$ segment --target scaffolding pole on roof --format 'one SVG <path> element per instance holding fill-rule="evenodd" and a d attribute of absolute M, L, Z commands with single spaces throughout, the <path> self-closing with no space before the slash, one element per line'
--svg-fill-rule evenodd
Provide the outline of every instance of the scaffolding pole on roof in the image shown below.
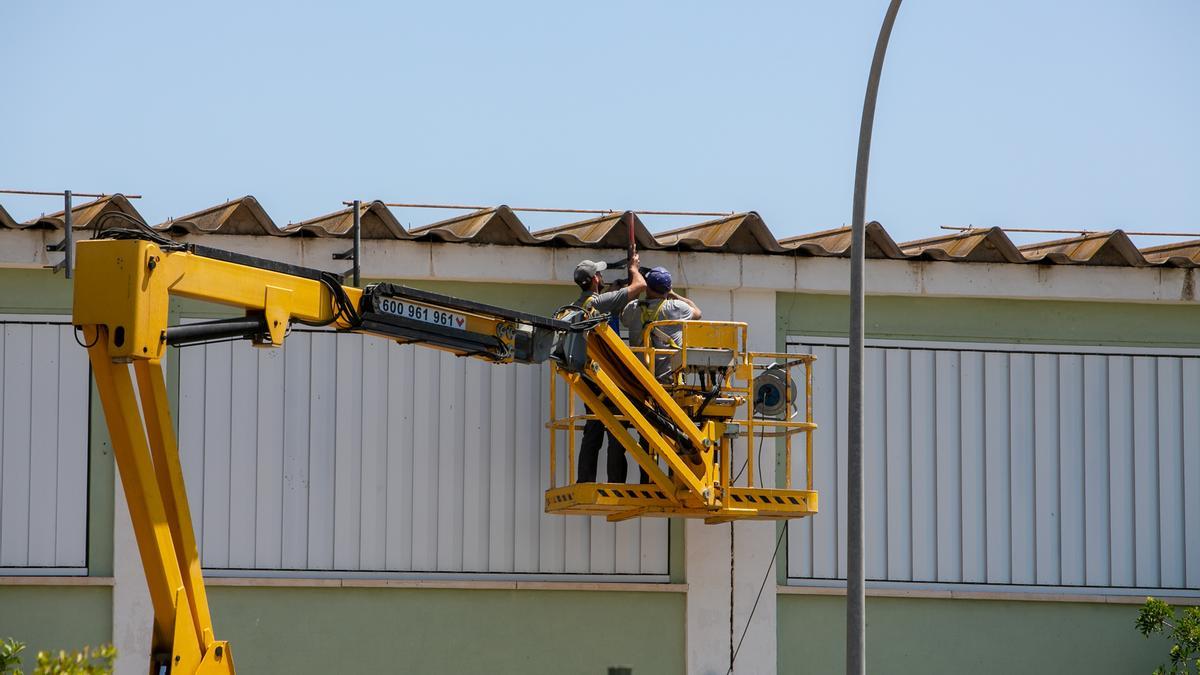
<path fill-rule="evenodd" d="M 1047 228 L 1002 228 L 1004 232 L 1039 233 L 1074 234 L 1084 236 L 1103 233 L 1109 230 L 1069 229 Z M 1182 232 L 1141 231 L 1119 230 L 1128 236 L 1180 237 L 1200 237 L 1200 233 Z M 963 232 L 978 229 L 970 226 L 950 226 L 942 225 L 941 229 Z"/>
<path fill-rule="evenodd" d="M 0 189 L 0 193 L 5 194 L 43 196 L 63 196 L 66 191 L 43 191 L 29 190 L 7 189 Z M 115 196 L 116 193 L 111 194 L 107 193 L 90 193 L 72 192 L 73 196 L 95 198 L 105 198 Z M 142 195 L 129 195 L 121 194 L 127 199 L 140 199 Z"/>
<path fill-rule="evenodd" d="M 353 286 L 361 287 L 361 200 L 354 200 L 347 203 L 352 207 L 352 248 L 344 252 L 332 254 L 332 259 L 337 260 L 352 260 L 352 267 L 342 275 L 351 278 Z"/>
<path fill-rule="evenodd" d="M 72 205 L 73 196 L 87 197 L 100 199 L 114 196 L 106 193 L 77 193 L 70 190 L 54 191 L 10 189 L 0 188 L 0 194 L 8 194 L 30 196 L 58 196 L 63 198 L 64 202 L 63 212 L 64 236 L 60 242 L 45 245 L 47 252 L 62 252 L 64 256 L 63 260 L 58 263 L 45 266 L 57 274 L 59 268 L 63 270 L 65 278 L 71 279 L 73 275 L 74 261 L 74 247 Z M 142 195 L 123 195 L 128 199 L 139 199 Z"/>
<path fill-rule="evenodd" d="M 616 214 L 628 212 L 644 215 L 681 216 L 706 216 L 721 217 L 735 215 L 735 211 L 722 212 L 704 211 L 656 210 L 645 210 L 627 209 L 623 211 L 608 209 L 589 209 L 546 207 L 509 207 L 510 211 L 519 212 L 570 213 L 603 215 Z M 454 204 L 426 203 L 383 202 L 384 206 L 399 208 L 445 209 L 458 210 L 483 210 L 495 208 L 495 206 Z M 350 202 L 344 200 L 343 205 L 350 205 Z"/>

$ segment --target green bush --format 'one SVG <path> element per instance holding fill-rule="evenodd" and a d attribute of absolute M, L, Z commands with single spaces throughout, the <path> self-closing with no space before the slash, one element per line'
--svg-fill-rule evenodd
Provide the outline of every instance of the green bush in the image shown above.
<path fill-rule="evenodd" d="M 20 675 L 20 671 L 16 669 L 21 663 L 20 653 L 25 649 L 26 645 L 11 638 L 7 638 L 0 643 L 0 675 L 8 675 L 12 673 Z"/>
<path fill-rule="evenodd" d="M 81 651 L 68 652 L 61 649 L 56 655 L 43 651 L 37 654 L 37 664 L 32 675 L 108 675 L 112 673 L 116 650 L 112 645 L 102 645 L 94 649 L 86 645 Z M 19 667 L 21 663 L 20 653 L 25 649 L 25 645 L 12 638 L 6 638 L 0 645 L 0 675 L 24 675 Z"/>
<path fill-rule="evenodd" d="M 1166 632 L 1173 643 L 1169 651 L 1171 666 L 1161 665 L 1153 671 L 1153 675 L 1187 675 L 1193 673 L 1200 673 L 1200 607 L 1190 607 L 1184 610 L 1181 616 L 1177 616 L 1174 608 L 1164 601 L 1149 596 L 1140 611 L 1136 623 L 1137 629 L 1145 636 Z"/>

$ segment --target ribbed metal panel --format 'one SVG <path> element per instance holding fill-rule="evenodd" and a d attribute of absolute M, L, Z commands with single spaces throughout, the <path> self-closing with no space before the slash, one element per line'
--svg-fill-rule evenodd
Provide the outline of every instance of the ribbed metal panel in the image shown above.
<path fill-rule="evenodd" d="M 600 518 L 551 516 L 543 513 L 543 492 L 548 486 L 548 367 L 498 366 L 364 336 L 296 330 L 281 350 L 257 350 L 243 343 L 212 344 L 180 350 L 179 437 L 186 481 L 205 568 L 226 569 L 472 574 L 485 573 L 666 575 L 667 571 L 667 521 L 639 519 L 613 525 Z M 566 480 L 565 457 L 560 455 L 558 483 Z"/>
<path fill-rule="evenodd" d="M 0 574 L 85 567 L 86 563 L 87 487 L 87 442 L 89 386 L 86 352 L 75 343 L 69 322 L 56 318 L 14 317 L 0 320 L 0 518 Z"/>
<path fill-rule="evenodd" d="M 1200 494 L 1186 487 L 1200 485 L 1200 357 L 1144 351 L 1124 355 L 1113 350 L 1051 350 L 1018 347 L 950 348 L 887 345 L 866 349 L 867 412 L 866 459 L 868 578 L 880 581 L 1200 590 Z M 845 574 L 845 347 L 833 342 L 793 340 L 790 350 L 817 354 L 815 480 L 822 497 L 819 515 L 790 525 L 788 573 L 792 579 L 842 579 Z"/>

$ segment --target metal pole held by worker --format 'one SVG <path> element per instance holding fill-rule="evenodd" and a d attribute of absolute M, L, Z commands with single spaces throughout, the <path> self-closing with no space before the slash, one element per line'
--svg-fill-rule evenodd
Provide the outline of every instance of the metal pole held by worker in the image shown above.
<path fill-rule="evenodd" d="M 631 284 L 633 280 L 632 264 L 633 259 L 636 254 L 635 224 L 635 215 L 631 212 L 627 212 L 625 216 L 628 240 L 627 245 L 627 270 L 628 280 Z"/>

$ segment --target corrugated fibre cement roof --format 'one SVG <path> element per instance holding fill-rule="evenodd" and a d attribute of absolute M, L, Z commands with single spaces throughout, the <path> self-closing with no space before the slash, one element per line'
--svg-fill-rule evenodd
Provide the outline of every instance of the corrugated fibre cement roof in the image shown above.
<path fill-rule="evenodd" d="M 771 255 L 775 254 L 839 257 L 849 256 L 850 228 L 844 227 L 778 239 L 757 212 L 736 213 L 656 233 L 650 231 L 635 212 L 615 212 L 532 232 L 511 208 L 503 205 L 477 210 L 421 226 L 405 228 L 383 201 L 363 202 L 360 218 L 362 238 L 501 245 L 591 248 L 626 248 L 629 235 L 625 215 L 633 216 L 635 241 L 640 249 Z M 1200 240 L 1183 241 L 1139 249 L 1122 230 L 1094 232 L 1017 246 L 1001 227 L 973 228 L 906 242 L 896 242 L 879 222 L 868 222 L 866 229 L 866 256 L 878 259 L 1135 267 L 1165 266 L 1190 268 L 1200 266 Z M 206 234 L 285 237 L 351 238 L 352 206 L 280 227 L 252 195 L 184 214 L 151 227 L 172 236 Z M 110 226 L 123 219 L 144 220 L 128 199 L 118 193 L 72 207 L 72 224 L 76 230 Z M 0 204 L 0 229 L 62 229 L 64 220 L 62 211 L 17 223 Z"/>

